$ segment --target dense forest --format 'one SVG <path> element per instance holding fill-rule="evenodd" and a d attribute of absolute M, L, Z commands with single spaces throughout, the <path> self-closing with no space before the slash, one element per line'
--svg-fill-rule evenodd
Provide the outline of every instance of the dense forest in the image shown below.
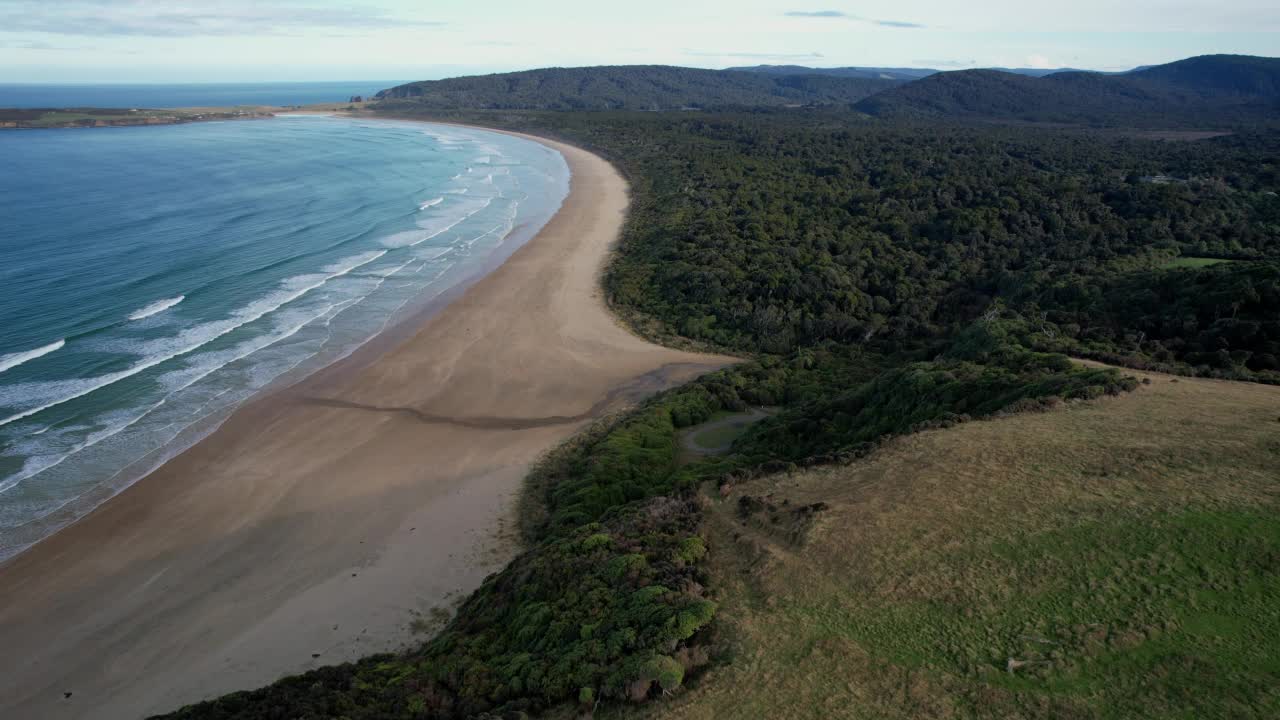
<path fill-rule="evenodd" d="M 945 71 L 928 68 L 837 67 L 831 68 L 821 68 L 793 65 L 758 65 L 727 68 L 731 70 L 779 75 L 828 75 L 842 77 L 855 77 L 912 80 L 929 76 Z M 1040 77 L 1065 72 L 1089 72 L 1071 68 L 1006 68 L 994 67 L 984 69 L 1034 77 Z M 1106 72 L 1105 74 L 1124 74 L 1120 72 Z"/>
<path fill-rule="evenodd" d="M 1218 55 L 1199 57 L 1123 73 L 987 69 L 945 72 L 891 68 L 807 68 L 795 66 L 763 66 L 714 70 L 666 66 L 619 66 L 545 69 L 410 83 L 381 91 L 377 97 L 386 104 L 397 102 L 403 111 L 487 110 L 654 110 L 756 108 L 808 105 L 839 108 L 890 119 L 944 119 L 1014 123 L 1053 123 L 1160 128 L 1182 127 L 1201 128 L 1242 127 L 1274 119 L 1280 111 L 1280 58 Z"/>
<path fill-rule="evenodd" d="M 792 111 L 691 117 L 643 114 L 505 113 L 486 118 L 458 117 L 558 134 L 616 159 L 633 181 L 636 196 L 623 245 L 605 281 L 616 308 L 655 337 L 675 336 L 737 351 L 783 353 L 828 342 L 854 343 L 891 352 L 928 345 L 988 311 L 1035 320 L 1027 346 L 1114 358 L 1179 372 L 1277 382 L 1275 358 L 1280 356 L 1280 321 L 1273 312 L 1280 244 L 1280 132 L 1265 130 L 1188 142 L 1157 141 L 1106 131 L 946 125 L 887 126 L 840 114 Z"/>
<path fill-rule="evenodd" d="M 1121 74 L 1107 74 L 1081 71 L 1053 73 L 1039 78 L 993 70 L 970 70 L 935 74 L 870 97 L 854 105 L 862 112 L 885 118 L 938 118 L 1028 122 L 1044 122 L 1167 128 L 1176 126 L 1203 127 L 1241 126 L 1273 119 L 1280 110 L 1280 59 L 1223 55 L 1198 57 Z"/>
<path fill-rule="evenodd" d="M 180 710 L 177 718 L 416 718 L 513 717 L 566 705 L 588 715 L 601 703 L 662 698 L 715 657 L 715 589 L 708 586 L 700 488 L 791 467 L 855 461 L 897 435 L 1009 413 L 1035 411 L 1133 390 L 1138 382 L 1116 370 L 1085 368 L 1068 359 L 1070 354 L 1190 374 L 1280 383 L 1280 129 L 1269 127 L 1193 141 L 1150 140 L 1128 132 L 936 123 L 891 125 L 841 110 L 767 110 L 727 113 L 436 111 L 400 102 L 383 107 L 384 114 L 460 121 L 556 136 L 609 157 L 630 178 L 633 195 L 629 221 L 604 283 L 611 303 L 636 330 L 660 341 L 734 350 L 746 360 L 652 399 L 631 412 L 606 419 L 548 457 L 528 479 L 522 524 L 528 550 L 469 597 L 442 633 L 414 651 L 324 669 Z M 774 408 L 722 455 L 691 461 L 679 451 L 679 430 L 752 405 Z"/>
<path fill-rule="evenodd" d="M 439 110 L 456 109 L 642 110 L 671 110 L 734 106 L 765 106 L 850 104 L 903 82 L 895 79 L 831 76 L 814 74 L 778 76 L 755 73 L 663 66 L 615 66 L 584 68 L 558 68 L 410 83 L 380 91 L 378 100 L 408 100 L 410 108 Z"/>

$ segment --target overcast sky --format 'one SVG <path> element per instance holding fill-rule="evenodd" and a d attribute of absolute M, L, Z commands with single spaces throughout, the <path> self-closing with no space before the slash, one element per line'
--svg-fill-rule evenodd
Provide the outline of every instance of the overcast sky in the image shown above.
<path fill-rule="evenodd" d="M 1280 56 L 1280 0 L 1079 0 L 1051 3 L 1022 0 L 865 0 L 858 2 L 793 2 L 789 0 L 433 0 L 210 0 L 184 3 L 156 0 L 0 0 L 0 82 L 135 82 L 420 79 L 551 66 L 658 63 L 712 68 L 748 64 L 858 65 L 953 68 L 1001 66 L 1123 69 L 1212 52 Z"/>

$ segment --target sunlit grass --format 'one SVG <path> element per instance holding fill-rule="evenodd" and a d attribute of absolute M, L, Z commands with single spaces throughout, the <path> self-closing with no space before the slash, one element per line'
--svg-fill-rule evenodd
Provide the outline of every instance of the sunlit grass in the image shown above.
<path fill-rule="evenodd" d="M 977 717 L 1030 718 L 1235 718 L 1280 716 L 1280 458 L 1280 388 L 1152 375 L 1149 384 L 1128 395 L 909 436 L 852 465 L 770 476 L 734 487 L 725 498 L 710 498 L 711 570 L 719 601 L 720 664 L 667 704 L 620 711 L 619 716 L 853 718 Z M 817 502 L 829 505 L 800 538 L 785 522 L 786 509 Z M 743 518 L 739 497 L 761 498 L 779 511 Z"/>
<path fill-rule="evenodd" d="M 1181 256 L 1169 260 L 1160 266 L 1163 268 L 1200 268 L 1207 267 L 1232 261 L 1227 259 L 1185 256 Z"/>

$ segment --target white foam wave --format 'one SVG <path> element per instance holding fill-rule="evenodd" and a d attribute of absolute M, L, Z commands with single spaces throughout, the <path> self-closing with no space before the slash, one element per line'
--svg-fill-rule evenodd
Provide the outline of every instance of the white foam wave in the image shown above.
<path fill-rule="evenodd" d="M 452 252 L 455 249 L 451 247 L 445 247 L 443 248 L 425 248 L 415 252 L 415 258 L 424 261 L 430 261 Z"/>
<path fill-rule="evenodd" d="M 27 351 L 2 355 L 0 355 L 0 372 L 6 371 L 29 361 L 43 356 L 62 348 L 65 344 L 64 338 L 44 346 Z"/>
<path fill-rule="evenodd" d="M 440 145 L 449 148 L 458 146 L 468 143 L 466 139 L 459 136 L 431 130 L 422 130 L 421 134 L 431 137 Z"/>
<path fill-rule="evenodd" d="M 420 204 L 419 207 L 420 210 L 425 210 L 436 205 L 440 204 L 445 199 L 442 197 L 437 197 Z"/>
<path fill-rule="evenodd" d="M 132 321 L 140 320 L 157 314 L 175 306 L 180 303 L 186 298 L 183 294 L 176 297 L 159 300 L 149 304 L 129 315 L 128 319 Z"/>
<path fill-rule="evenodd" d="M 398 266 L 371 273 L 376 276 L 384 279 L 392 277 L 396 275 L 407 266 L 415 261 L 415 258 L 411 258 Z"/>
<path fill-rule="evenodd" d="M 499 239 L 504 239 L 510 233 L 512 226 L 510 222 L 504 222 L 495 226 L 484 233 L 473 238 L 467 243 L 468 248 L 477 242 L 502 230 L 502 237 Z"/>
<path fill-rule="evenodd" d="M 209 354 L 199 365 L 166 375 L 163 379 L 168 391 L 159 401 L 138 410 L 122 410 L 107 414 L 101 419 L 106 426 L 70 446 L 54 452 L 25 447 L 20 442 L 15 449 L 27 456 L 21 469 L 13 475 L 0 481 L 0 492 L 4 492 L 26 479 L 57 466 L 82 451 L 119 434 L 150 415 L 163 406 L 175 395 L 226 366 L 243 359 L 258 351 L 291 337 L 308 325 L 331 313 L 337 307 L 331 303 L 317 313 L 308 313 L 300 319 L 291 318 L 285 327 L 274 332 L 246 341 L 224 351 Z M 78 426 L 60 429 L 65 432 L 86 429 Z M 41 441 L 41 445 L 47 447 L 48 441 Z"/>
<path fill-rule="evenodd" d="M 0 404 L 13 405 L 5 396 L 24 392 L 39 398 L 33 406 L 0 420 L 1 427 L 86 395 L 155 366 L 191 352 L 303 296 L 328 282 L 374 261 L 386 254 L 386 250 L 367 252 L 323 268 L 325 273 L 291 278 L 283 283 L 284 288 L 235 311 L 228 319 L 201 325 L 182 332 L 177 337 L 164 342 L 165 349 L 147 356 L 140 362 L 126 369 L 96 377 L 54 382 L 9 386 L 0 396 Z"/>
<path fill-rule="evenodd" d="M 478 206 L 451 220 L 441 227 L 433 227 L 429 225 L 421 226 L 421 230 L 400 232 L 384 238 L 380 241 L 383 246 L 391 248 L 413 247 L 446 233 L 490 206 L 494 198 L 486 198 Z M 425 230 L 425 235 L 421 234 Z"/>

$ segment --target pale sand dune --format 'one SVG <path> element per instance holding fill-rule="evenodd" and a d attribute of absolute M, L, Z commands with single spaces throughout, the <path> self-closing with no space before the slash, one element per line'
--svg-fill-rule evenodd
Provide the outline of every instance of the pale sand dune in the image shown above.
<path fill-rule="evenodd" d="M 547 142 L 563 153 L 573 173 L 571 193 L 560 211 L 538 236 L 388 352 L 346 363 L 241 409 L 215 433 L 70 527 L 0 568 L 0 718 L 135 718 L 222 693 L 264 684 L 274 678 L 410 643 L 411 611 L 428 611 L 470 591 L 516 552 L 509 532 L 514 501 L 527 465 L 594 415 L 733 361 L 729 358 L 678 352 L 650 344 L 625 331 L 604 308 L 597 277 L 620 227 L 627 204 L 626 182 L 605 161 L 575 148 Z"/>

